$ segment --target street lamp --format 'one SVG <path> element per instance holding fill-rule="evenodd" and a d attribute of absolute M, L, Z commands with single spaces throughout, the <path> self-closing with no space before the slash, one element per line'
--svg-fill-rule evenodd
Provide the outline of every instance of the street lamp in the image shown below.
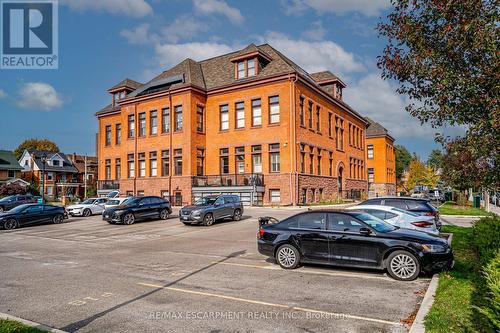
<path fill-rule="evenodd" d="M 47 158 L 47 157 L 46 153 L 43 153 L 41 157 L 42 167 L 42 204 L 46 203 L 45 202 L 44 195 L 45 190 L 44 186 L 45 170 L 45 165 Z"/>

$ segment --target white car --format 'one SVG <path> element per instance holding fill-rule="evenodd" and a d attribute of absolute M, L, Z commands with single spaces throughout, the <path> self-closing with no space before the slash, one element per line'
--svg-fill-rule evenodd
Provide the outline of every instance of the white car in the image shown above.
<path fill-rule="evenodd" d="M 90 198 L 78 204 L 72 205 L 66 207 L 67 212 L 72 216 L 80 216 L 87 217 L 91 215 L 97 214 L 101 214 L 104 210 L 104 206 L 108 200 L 107 198 Z"/>
<path fill-rule="evenodd" d="M 105 205 L 104 206 L 105 210 L 109 209 L 110 208 L 118 206 L 124 204 L 122 203 L 131 197 L 126 197 L 118 198 L 114 197 L 116 198 L 109 198 Z"/>
<path fill-rule="evenodd" d="M 374 205 L 359 205 L 346 208 L 349 210 L 357 210 L 362 211 L 381 219 L 390 224 L 401 228 L 410 229 L 421 231 L 437 236 L 440 234 L 436 227 L 434 217 L 432 216 L 423 216 L 398 208 L 388 206 Z"/>

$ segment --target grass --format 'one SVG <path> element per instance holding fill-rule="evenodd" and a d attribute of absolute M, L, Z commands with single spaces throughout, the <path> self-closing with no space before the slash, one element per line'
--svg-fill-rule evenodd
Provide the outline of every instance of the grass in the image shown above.
<path fill-rule="evenodd" d="M 439 208 L 439 213 L 442 215 L 451 215 L 474 216 L 486 216 L 491 215 L 484 210 L 479 208 L 475 208 L 467 206 L 460 206 L 450 202 L 446 202 L 441 206 Z"/>
<path fill-rule="evenodd" d="M 443 226 L 443 232 L 449 233 L 453 233 L 452 245 L 455 256 L 455 267 L 449 272 L 444 272 L 440 273 L 438 286 L 433 305 L 429 312 L 425 318 L 425 324 L 426 332 L 432 333 L 465 332 L 486 332 L 482 323 L 480 317 L 474 307 L 480 305 L 481 299 L 481 281 L 479 257 L 472 244 L 473 229 L 469 228 L 452 226 Z"/>
<path fill-rule="evenodd" d="M 7 320 L 0 319 L 0 333 L 46 333 L 46 331 L 40 330 L 36 328 L 24 325 L 24 324 L 15 321 Z"/>

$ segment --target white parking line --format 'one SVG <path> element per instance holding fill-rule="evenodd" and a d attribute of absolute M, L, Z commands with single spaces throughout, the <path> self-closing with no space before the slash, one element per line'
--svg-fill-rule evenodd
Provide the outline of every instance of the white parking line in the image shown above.
<path fill-rule="evenodd" d="M 369 275 L 365 273 L 358 273 L 330 272 L 319 270 L 307 269 L 301 268 L 299 269 L 291 270 L 287 270 L 287 272 L 303 273 L 310 274 L 320 275 L 335 276 L 355 278 L 368 279 L 375 279 L 395 282 L 399 282 L 388 277 L 379 275 Z M 253 265 L 246 264 L 227 262 L 212 262 L 221 265 L 227 265 L 243 267 L 259 269 L 272 270 L 283 271 L 282 267 L 267 265 L 269 266 Z"/>
<path fill-rule="evenodd" d="M 307 312 L 323 314 L 328 316 L 335 317 L 348 318 L 358 320 L 373 322 L 389 325 L 401 326 L 402 324 L 398 322 L 394 322 L 381 319 L 372 318 L 353 315 L 338 313 L 330 312 L 314 309 L 290 306 L 281 304 L 272 303 L 242 298 L 204 292 L 163 286 L 145 283 L 136 283 L 139 285 L 152 288 L 155 288 L 184 293 L 217 298 L 245 303 L 261 305 L 295 311 Z"/>

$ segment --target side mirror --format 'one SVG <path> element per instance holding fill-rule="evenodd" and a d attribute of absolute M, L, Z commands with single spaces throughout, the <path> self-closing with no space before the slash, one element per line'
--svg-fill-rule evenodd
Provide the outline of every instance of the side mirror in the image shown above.
<path fill-rule="evenodd" d="M 368 236 L 372 234 L 371 230 L 370 229 L 365 227 L 361 227 L 359 230 L 359 232 L 361 235 Z"/>
<path fill-rule="evenodd" d="M 215 201 L 214 206 L 217 206 L 215 207 L 222 205 L 218 202 L 216 202 Z"/>

